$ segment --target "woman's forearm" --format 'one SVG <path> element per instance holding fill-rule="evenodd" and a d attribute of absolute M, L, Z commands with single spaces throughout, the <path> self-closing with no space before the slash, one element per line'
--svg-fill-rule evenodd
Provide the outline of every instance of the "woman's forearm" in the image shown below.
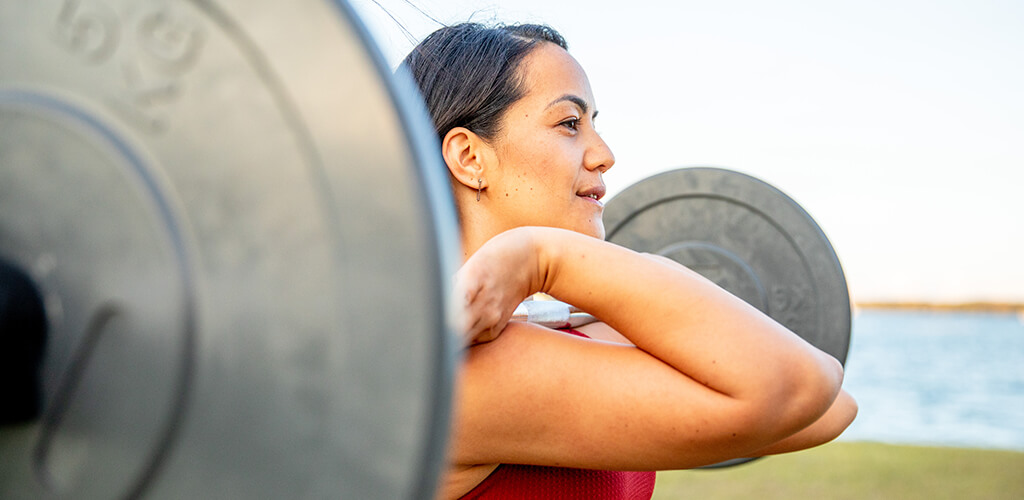
<path fill-rule="evenodd" d="M 838 393 L 842 377 L 841 367 L 835 359 L 810 345 L 759 311 L 689 269 L 652 259 L 622 247 L 579 234 L 555 229 L 533 228 L 542 280 L 541 290 L 584 309 L 610 325 L 640 348 L 714 390 L 736 399 L 763 405 L 758 411 L 799 412 L 793 416 L 802 428 L 822 415 Z"/>

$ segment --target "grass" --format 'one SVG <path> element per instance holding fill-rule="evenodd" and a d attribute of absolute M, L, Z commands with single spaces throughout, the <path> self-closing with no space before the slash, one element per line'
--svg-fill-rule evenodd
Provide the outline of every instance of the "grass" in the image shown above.
<path fill-rule="evenodd" d="M 1024 452 L 908 446 L 855 442 L 834 442 L 818 448 L 790 454 L 764 458 L 738 466 L 722 469 L 661 472 L 658 476 L 654 496 L 655 500 L 684 499 L 750 499 L 763 500 L 786 499 L 995 499 L 1024 499 Z"/>

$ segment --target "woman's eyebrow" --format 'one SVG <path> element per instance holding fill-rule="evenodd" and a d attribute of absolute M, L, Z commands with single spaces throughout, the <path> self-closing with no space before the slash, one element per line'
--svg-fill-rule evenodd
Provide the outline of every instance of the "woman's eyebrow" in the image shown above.
<path fill-rule="evenodd" d="M 581 109 L 582 114 L 587 114 L 589 107 L 588 103 L 582 98 L 578 96 L 570 94 L 565 94 L 549 103 L 545 109 L 549 108 L 561 102 L 566 101 L 571 102 Z"/>
<path fill-rule="evenodd" d="M 588 113 L 589 107 L 588 103 L 581 97 L 571 94 L 565 94 L 554 100 L 547 105 L 545 109 L 549 108 L 561 102 L 568 101 L 576 105 L 580 109 L 581 113 L 585 115 Z M 595 110 L 591 119 L 595 119 L 599 111 Z"/>

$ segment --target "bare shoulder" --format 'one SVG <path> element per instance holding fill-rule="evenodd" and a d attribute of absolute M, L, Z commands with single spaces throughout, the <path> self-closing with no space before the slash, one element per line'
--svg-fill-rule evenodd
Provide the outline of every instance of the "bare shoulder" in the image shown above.
<path fill-rule="evenodd" d="M 571 386 L 579 383 L 570 376 L 583 373 L 571 367 L 577 363 L 574 354 L 588 351 L 587 346 L 596 345 L 606 348 L 636 350 L 622 336 L 606 325 L 596 323 L 578 328 L 587 338 L 526 323 L 512 322 L 495 341 L 476 345 L 466 350 L 458 379 L 451 446 L 451 462 L 443 476 L 438 498 L 459 498 L 483 482 L 500 464 L 490 462 L 531 462 L 515 454 L 515 449 L 525 444 L 509 438 L 515 435 L 534 435 L 528 447 L 547 441 L 536 430 L 537 422 L 565 422 L 573 419 L 555 404 L 565 392 L 565 383 Z M 548 461 L 541 459 L 539 465 Z"/>
<path fill-rule="evenodd" d="M 455 464 L 515 463 L 610 470 L 655 470 L 688 465 L 665 435 L 680 431 L 679 411 L 715 404 L 720 397 L 634 346 L 616 342 L 608 329 L 590 327 L 585 334 L 599 337 L 589 339 L 524 323 L 510 324 L 496 340 L 469 348 L 457 382 L 451 456 Z M 709 429 L 702 429 L 701 437 L 715 435 Z"/>

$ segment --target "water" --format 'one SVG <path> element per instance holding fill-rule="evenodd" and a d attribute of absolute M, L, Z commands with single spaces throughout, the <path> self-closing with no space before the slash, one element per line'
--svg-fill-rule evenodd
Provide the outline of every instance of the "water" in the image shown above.
<path fill-rule="evenodd" d="M 892 443 L 1006 449 L 1024 451 L 1024 317 L 1016 314 L 866 310 L 855 316 L 851 347 L 846 366 L 845 388 L 857 399 L 860 409 L 857 419 L 839 440 L 849 441 L 876 441 Z"/>

